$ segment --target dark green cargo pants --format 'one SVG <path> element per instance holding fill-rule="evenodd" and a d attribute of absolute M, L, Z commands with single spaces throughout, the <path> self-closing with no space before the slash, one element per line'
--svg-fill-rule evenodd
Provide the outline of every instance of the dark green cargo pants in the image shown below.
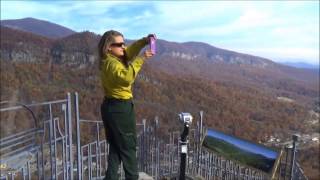
<path fill-rule="evenodd" d="M 110 180 L 118 180 L 119 176 L 118 171 L 121 160 L 122 161 L 125 173 L 126 180 L 137 180 L 138 178 L 137 162 L 136 153 L 136 126 L 134 109 L 132 100 L 127 100 L 109 99 L 105 99 L 101 106 L 101 112 L 103 121 L 106 132 L 106 136 L 110 146 L 108 160 L 108 166 L 105 179 Z"/>

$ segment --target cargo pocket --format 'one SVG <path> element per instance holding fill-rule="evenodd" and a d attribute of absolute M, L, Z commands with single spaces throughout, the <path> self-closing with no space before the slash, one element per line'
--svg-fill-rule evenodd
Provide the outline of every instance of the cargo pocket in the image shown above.
<path fill-rule="evenodd" d="M 116 103 L 109 107 L 109 113 L 112 119 L 112 121 L 115 125 L 115 128 L 122 134 L 126 134 L 131 133 L 135 134 L 135 121 L 134 117 L 132 113 L 132 108 L 131 103 Z"/>
<path fill-rule="evenodd" d="M 121 133 L 122 139 L 123 139 L 122 143 L 123 141 L 122 148 L 125 149 L 131 149 L 136 148 L 136 141 L 137 141 L 135 133 Z"/>

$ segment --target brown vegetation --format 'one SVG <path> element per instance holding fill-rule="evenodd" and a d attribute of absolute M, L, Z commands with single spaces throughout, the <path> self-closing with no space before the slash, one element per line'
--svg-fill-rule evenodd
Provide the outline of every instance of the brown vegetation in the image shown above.
<path fill-rule="evenodd" d="M 319 77 L 314 73 L 285 67 L 272 63 L 265 67 L 256 65 L 237 63 L 216 62 L 211 59 L 200 59 L 187 60 L 182 57 L 176 57 L 170 56 L 170 49 L 182 44 L 161 42 L 158 56 L 148 61 L 142 69 L 134 86 L 134 93 L 137 118 L 138 123 L 145 117 L 150 124 L 155 116 L 159 116 L 161 132 L 165 133 L 178 127 L 177 113 L 186 111 L 192 113 L 197 121 L 199 110 L 204 110 L 204 121 L 206 126 L 243 138 L 257 142 L 265 142 L 270 135 L 276 135 L 282 139 L 290 138 L 293 132 L 310 133 L 320 129 L 308 127 L 308 111 L 312 109 L 317 112 L 319 111 Z M 26 104 L 65 98 L 67 92 L 78 92 L 80 97 L 80 117 L 84 119 L 100 120 L 100 105 L 103 95 L 98 74 L 97 61 L 91 58 L 95 56 L 95 43 L 98 39 L 96 35 L 88 32 L 77 34 L 58 40 L 50 40 L 27 33 L 23 33 L 1 27 L 1 101 L 14 100 Z M 1 137 L 32 126 L 31 118 L 26 114 L 10 115 L 2 113 L 1 118 Z M 301 158 L 303 168 L 309 177 L 318 177 L 319 162 L 314 160 L 314 156 L 320 157 L 316 147 L 304 149 Z M 291 102 L 280 101 L 277 97 L 285 97 L 295 100 Z M 15 130 L 9 131 L 7 125 L 14 126 Z M 35 56 L 36 61 L 28 62 L 24 58 L 34 59 Z M 84 131 L 90 131 L 89 127 L 80 127 Z M 19 62 L 13 57 L 21 57 Z M 238 57 L 254 58 L 251 56 L 242 56 Z M 271 63 L 260 59 L 259 62 Z M 188 50 L 192 44 L 183 49 Z M 87 140 L 91 137 L 85 137 L 83 141 Z M 193 53 L 200 53 L 195 49 Z"/>

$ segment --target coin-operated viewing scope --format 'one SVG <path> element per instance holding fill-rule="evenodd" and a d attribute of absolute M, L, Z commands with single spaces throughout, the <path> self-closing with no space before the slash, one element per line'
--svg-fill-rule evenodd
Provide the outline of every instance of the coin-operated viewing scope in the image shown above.
<path fill-rule="evenodd" d="M 178 114 L 179 118 L 179 120 L 183 123 L 184 127 L 182 134 L 181 132 L 180 141 L 180 145 L 181 149 L 180 154 L 181 158 L 180 161 L 180 165 L 179 180 L 185 180 L 186 178 L 185 174 L 186 164 L 186 158 L 188 150 L 187 147 L 188 142 L 187 138 L 189 133 L 189 128 L 192 122 L 193 116 L 189 113 L 181 112 L 183 113 Z"/>
<path fill-rule="evenodd" d="M 180 121 L 184 124 L 189 127 L 191 125 L 192 121 L 193 118 L 191 114 L 189 113 L 181 112 L 183 113 L 178 114 L 179 118 Z"/>

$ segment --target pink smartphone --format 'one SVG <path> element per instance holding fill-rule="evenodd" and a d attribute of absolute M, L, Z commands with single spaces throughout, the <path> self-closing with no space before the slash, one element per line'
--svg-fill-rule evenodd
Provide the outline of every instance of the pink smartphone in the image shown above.
<path fill-rule="evenodd" d="M 156 39 L 155 38 L 151 36 L 150 39 L 150 49 L 152 54 L 156 54 Z"/>

